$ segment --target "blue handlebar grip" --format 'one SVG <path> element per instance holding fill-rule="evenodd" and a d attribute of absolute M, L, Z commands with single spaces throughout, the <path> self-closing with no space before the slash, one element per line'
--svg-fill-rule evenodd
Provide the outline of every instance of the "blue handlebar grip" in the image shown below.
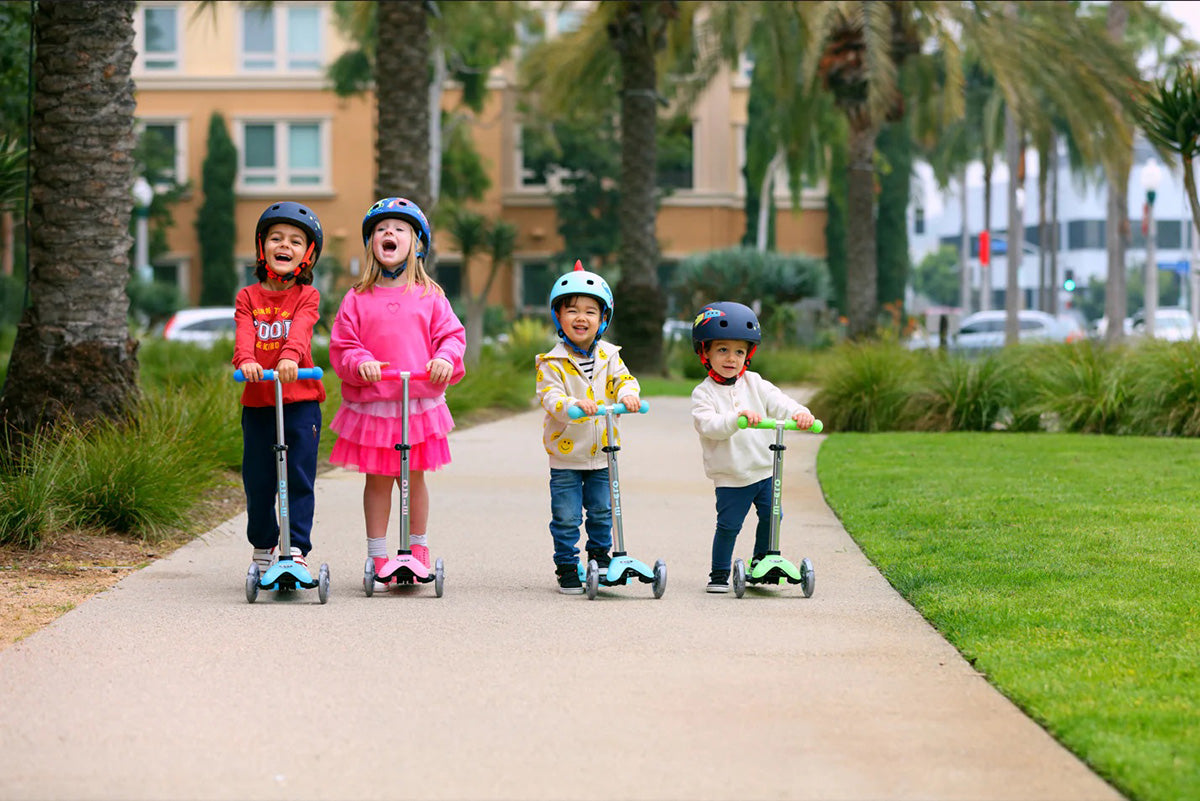
<path fill-rule="evenodd" d="M 577 419 L 586 416 L 582 409 L 578 406 L 572 405 L 568 410 L 568 416 L 572 419 Z M 618 415 L 630 413 L 623 403 L 618 402 L 612 406 L 612 410 L 615 415 Z M 644 414 L 648 412 L 650 407 L 648 401 L 642 400 L 639 408 L 636 413 Z M 604 415 L 607 411 L 607 407 L 600 403 L 596 416 Z"/>
<path fill-rule="evenodd" d="M 297 372 L 297 377 L 299 380 L 312 379 L 321 379 L 323 375 L 323 368 L 315 366 L 311 368 L 299 368 Z M 267 381 L 275 381 L 275 371 L 269 369 L 264 371 L 262 380 Z M 234 371 L 234 380 L 238 382 L 245 382 L 246 378 L 240 368 Z"/>

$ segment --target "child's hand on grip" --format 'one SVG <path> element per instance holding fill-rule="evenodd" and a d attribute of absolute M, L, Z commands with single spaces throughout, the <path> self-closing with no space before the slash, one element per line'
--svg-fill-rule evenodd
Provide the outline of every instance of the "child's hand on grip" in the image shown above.
<path fill-rule="evenodd" d="M 754 411 L 750 410 L 742 410 L 737 413 L 739 417 L 745 417 L 747 420 L 747 427 L 756 427 L 761 421 L 763 419 L 761 415 Z"/>
<path fill-rule="evenodd" d="M 427 363 L 426 368 L 431 383 L 445 383 L 449 381 L 453 374 L 453 366 L 449 361 L 439 358 L 434 358 Z"/>
<path fill-rule="evenodd" d="M 263 369 L 261 365 L 252 360 L 248 360 L 239 366 L 244 378 L 248 382 L 255 382 L 261 380 L 263 376 Z"/>

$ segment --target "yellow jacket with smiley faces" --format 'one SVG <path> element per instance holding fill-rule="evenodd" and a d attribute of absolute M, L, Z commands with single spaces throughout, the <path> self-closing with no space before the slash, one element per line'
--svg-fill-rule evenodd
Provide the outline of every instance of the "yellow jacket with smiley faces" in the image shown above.
<path fill-rule="evenodd" d="M 546 413 L 543 425 L 543 442 L 551 468 L 582 470 L 607 468 L 607 458 L 602 448 L 608 443 L 604 416 L 594 416 L 571 420 L 567 410 L 579 399 L 588 399 L 607 405 L 617 403 L 619 398 L 632 394 L 640 397 L 640 387 L 619 356 L 620 347 L 602 340 L 596 344 L 593 378 L 589 383 L 574 357 L 560 341 L 550 352 L 536 356 L 536 387 L 539 400 Z"/>

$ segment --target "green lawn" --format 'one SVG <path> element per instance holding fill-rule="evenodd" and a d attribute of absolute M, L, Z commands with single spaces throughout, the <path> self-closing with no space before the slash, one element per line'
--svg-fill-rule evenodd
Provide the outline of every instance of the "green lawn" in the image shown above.
<path fill-rule="evenodd" d="M 991 682 L 1104 777 L 1133 799 L 1200 799 L 1200 440 L 1042 434 L 916 433 L 872 434 L 842 433 L 831 436 L 819 450 L 818 473 L 827 499 L 853 538 L 892 584 Z"/>

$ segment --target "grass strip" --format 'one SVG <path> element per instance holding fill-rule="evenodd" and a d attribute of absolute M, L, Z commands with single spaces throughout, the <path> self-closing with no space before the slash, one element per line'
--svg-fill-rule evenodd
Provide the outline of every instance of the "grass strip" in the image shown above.
<path fill-rule="evenodd" d="M 1036 434 L 966 433 L 833 434 L 821 447 L 817 471 L 828 502 L 861 548 L 889 581 L 990 681 L 1066 746 L 1132 799 L 1200 799 L 1200 527 L 1198 523 L 1200 442 L 1182 439 Z"/>

